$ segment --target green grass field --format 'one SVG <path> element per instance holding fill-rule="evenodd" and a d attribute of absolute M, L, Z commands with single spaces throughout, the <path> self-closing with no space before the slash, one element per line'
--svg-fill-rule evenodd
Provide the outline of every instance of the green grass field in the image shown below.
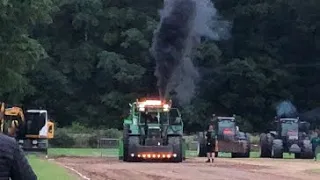
<path fill-rule="evenodd" d="M 28 155 L 28 158 L 29 162 L 33 168 L 33 169 L 37 175 L 39 180 L 74 180 L 77 178 L 76 177 L 72 175 L 64 168 L 56 164 L 45 159 L 41 159 L 33 155 Z"/>

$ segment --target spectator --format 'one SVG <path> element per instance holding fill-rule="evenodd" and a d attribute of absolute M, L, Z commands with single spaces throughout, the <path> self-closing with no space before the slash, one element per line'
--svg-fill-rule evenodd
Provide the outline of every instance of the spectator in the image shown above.
<path fill-rule="evenodd" d="M 1 151 L 0 157 L 1 155 L 0 162 L 0 180 L 4 179 L 9 180 L 7 179 L 16 180 L 37 180 L 37 177 L 31 167 L 22 150 L 19 146 L 17 142 L 12 138 L 3 134 L 0 134 L 0 153 Z"/>
<path fill-rule="evenodd" d="M 215 146 L 215 138 L 216 134 L 214 129 L 214 125 L 212 123 L 211 126 L 210 124 L 207 132 L 206 135 L 207 147 L 206 145 L 207 149 L 207 154 L 208 160 L 205 162 L 210 162 L 210 158 L 212 162 L 214 162 L 214 158 Z"/>
<path fill-rule="evenodd" d="M 317 158 L 317 152 L 318 154 L 317 149 L 317 147 L 320 148 L 320 130 L 316 130 L 316 133 L 317 135 L 311 139 L 313 154 L 314 152 L 314 159 L 316 162 Z"/>

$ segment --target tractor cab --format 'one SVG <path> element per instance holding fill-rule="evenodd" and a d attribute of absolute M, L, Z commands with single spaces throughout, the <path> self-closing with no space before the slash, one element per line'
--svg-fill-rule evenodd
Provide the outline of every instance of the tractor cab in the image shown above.
<path fill-rule="evenodd" d="M 279 120 L 277 120 L 278 126 L 278 133 L 277 131 L 278 136 L 280 136 L 289 140 L 298 140 L 299 126 L 299 118 L 279 118 Z"/>
<path fill-rule="evenodd" d="M 236 123 L 235 120 L 235 116 L 229 117 L 220 117 L 222 116 L 215 118 L 218 120 L 216 121 L 217 127 L 217 134 L 219 139 L 222 139 L 234 137 L 237 133 Z"/>

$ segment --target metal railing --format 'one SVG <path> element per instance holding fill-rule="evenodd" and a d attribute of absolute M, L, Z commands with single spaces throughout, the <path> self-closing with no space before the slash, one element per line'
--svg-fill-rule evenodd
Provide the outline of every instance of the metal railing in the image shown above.
<path fill-rule="evenodd" d="M 102 137 L 98 139 L 98 143 L 97 147 L 100 151 L 100 156 L 111 157 L 116 157 L 118 156 L 119 140 L 120 139 L 112 138 L 108 138 Z"/>

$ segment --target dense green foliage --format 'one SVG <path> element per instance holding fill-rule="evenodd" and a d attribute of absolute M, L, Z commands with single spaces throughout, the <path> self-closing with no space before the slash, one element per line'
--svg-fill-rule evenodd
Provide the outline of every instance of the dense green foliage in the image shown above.
<path fill-rule="evenodd" d="M 153 34 L 159 20 L 158 11 L 162 5 L 161 0 L 47 0 L 0 0 L 0 66 L 1 74 L 0 99 L 11 104 L 23 104 L 28 107 L 42 107 L 48 109 L 54 120 L 62 127 L 76 121 L 91 127 L 100 127 L 117 128 L 121 126 L 121 119 L 128 111 L 128 103 L 138 97 L 157 93 L 156 80 L 153 74 L 155 66 L 149 52 Z M 215 5 L 223 18 L 232 22 L 231 38 L 220 42 L 206 41 L 199 47 L 198 54 L 194 62 L 201 73 L 201 81 L 198 85 L 198 92 L 191 105 L 183 107 L 184 119 L 189 124 L 207 119 L 212 113 L 221 114 L 239 114 L 242 118 L 241 123 L 248 130 L 258 131 L 264 129 L 264 122 L 270 122 L 275 114 L 275 103 L 290 98 L 301 112 L 320 106 L 320 84 L 317 80 L 320 76 L 319 65 L 320 49 L 320 0 L 215 0 Z"/>

